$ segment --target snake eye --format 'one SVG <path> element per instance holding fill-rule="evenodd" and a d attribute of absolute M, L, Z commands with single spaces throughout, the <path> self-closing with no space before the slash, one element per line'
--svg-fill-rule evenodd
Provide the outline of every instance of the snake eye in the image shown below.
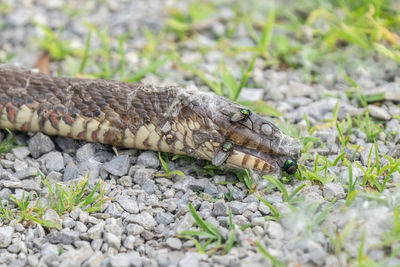
<path fill-rule="evenodd" d="M 243 108 L 239 110 L 241 111 L 232 112 L 230 116 L 230 121 L 235 122 L 240 121 L 246 119 L 251 115 L 251 111 L 249 109 L 245 109 Z"/>
<path fill-rule="evenodd" d="M 232 142 L 228 141 L 224 142 L 222 145 L 222 149 L 224 152 L 228 152 L 233 149 L 233 146 Z"/>
<path fill-rule="evenodd" d="M 283 170 L 289 174 L 294 174 L 297 170 L 297 162 L 295 160 L 289 159 L 285 161 L 283 168 Z"/>

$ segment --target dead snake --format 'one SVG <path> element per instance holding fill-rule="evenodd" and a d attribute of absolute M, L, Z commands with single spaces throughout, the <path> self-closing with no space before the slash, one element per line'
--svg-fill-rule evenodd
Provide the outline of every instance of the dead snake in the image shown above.
<path fill-rule="evenodd" d="M 246 168 L 268 173 L 277 172 L 283 170 L 293 174 L 297 168 L 297 161 L 301 153 L 300 145 L 297 140 L 284 134 L 275 125 L 247 109 L 223 97 L 193 89 L 185 89 L 178 87 L 159 87 L 137 83 L 128 83 L 96 79 L 87 79 L 56 77 L 43 74 L 9 64 L 0 64 L 0 128 L 23 131 L 40 132 L 50 135 L 59 135 L 81 140 L 104 143 L 123 147 L 175 153 L 208 160 L 217 166 L 224 165 L 229 167 Z"/>

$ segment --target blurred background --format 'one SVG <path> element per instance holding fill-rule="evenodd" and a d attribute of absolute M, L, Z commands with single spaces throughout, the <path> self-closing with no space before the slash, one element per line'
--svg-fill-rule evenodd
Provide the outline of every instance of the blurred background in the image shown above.
<path fill-rule="evenodd" d="M 181 84 L 193 82 L 199 85 L 205 85 L 219 94 L 223 94 L 235 100 L 242 87 L 269 88 L 265 72 L 269 69 L 282 70 L 292 69 L 299 71 L 301 80 L 310 83 L 323 83 L 328 87 L 334 85 L 341 76 L 346 83 L 346 76 L 353 78 L 360 87 L 370 86 L 371 77 L 374 81 L 393 79 L 400 63 L 400 38 L 398 34 L 400 26 L 399 1 L 375 0 L 342 1 L 338 0 L 264 1 L 253 0 L 245 1 L 208 0 L 204 1 L 156 0 L 89 0 L 85 1 L 41 0 L 1 0 L 0 5 L 0 62 L 14 62 L 30 68 L 51 60 L 51 70 L 67 76 L 82 76 L 124 80 L 132 82 L 147 78 L 156 83 L 163 82 Z M 362 75 L 372 69 L 376 69 L 367 80 Z"/>

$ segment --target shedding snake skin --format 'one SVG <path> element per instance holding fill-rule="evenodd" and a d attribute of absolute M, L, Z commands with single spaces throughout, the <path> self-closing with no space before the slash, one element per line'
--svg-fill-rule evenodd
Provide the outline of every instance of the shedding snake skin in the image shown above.
<path fill-rule="evenodd" d="M 8 64 L 0 64 L 0 128 L 23 131 L 40 132 L 50 135 L 60 135 L 75 139 L 114 145 L 123 147 L 175 153 L 212 161 L 216 165 L 225 165 L 229 167 L 246 168 L 268 173 L 284 170 L 290 172 L 296 171 L 296 162 L 300 156 L 300 145 L 298 141 L 284 134 L 272 123 L 229 100 L 211 93 L 200 92 L 194 89 L 185 89 L 178 87 L 159 87 L 137 83 L 128 83 L 95 79 L 87 79 L 55 77 Z"/>

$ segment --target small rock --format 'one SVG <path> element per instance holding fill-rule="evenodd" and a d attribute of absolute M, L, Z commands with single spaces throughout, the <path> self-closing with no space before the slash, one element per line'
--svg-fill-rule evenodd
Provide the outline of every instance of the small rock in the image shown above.
<path fill-rule="evenodd" d="M 79 161 L 82 162 L 92 158 L 95 156 L 95 149 L 94 144 L 90 143 L 88 143 L 78 149 L 76 153 L 76 156 Z"/>
<path fill-rule="evenodd" d="M 47 239 L 53 244 L 57 244 L 61 243 L 62 244 L 69 245 L 71 244 L 79 238 L 79 233 L 74 231 L 69 231 L 71 230 L 66 231 L 62 230 L 64 231 L 54 231 L 47 235 Z"/>
<path fill-rule="evenodd" d="M 188 183 L 188 188 L 195 192 L 200 191 L 204 191 L 204 190 L 210 183 L 209 179 L 205 178 L 204 179 L 200 179 L 190 178 L 189 185 Z"/>
<path fill-rule="evenodd" d="M 269 221 L 266 225 L 266 231 L 271 238 L 274 239 L 281 239 L 284 237 L 284 233 L 282 227 L 279 223 L 273 221 Z"/>
<path fill-rule="evenodd" d="M 139 156 L 137 160 L 137 164 L 149 168 L 153 168 L 155 169 L 159 167 L 160 166 L 160 162 L 156 154 L 152 151 L 143 151 Z"/>
<path fill-rule="evenodd" d="M 173 215 L 170 213 L 160 212 L 156 214 L 155 219 L 156 220 L 158 224 L 163 224 L 168 225 L 174 221 Z"/>
<path fill-rule="evenodd" d="M 88 230 L 88 234 L 91 239 L 100 239 L 102 234 L 102 232 L 104 228 L 104 223 L 100 223 L 93 226 Z"/>
<path fill-rule="evenodd" d="M 153 176 L 156 171 L 155 169 L 137 169 L 135 173 L 133 179 L 133 181 L 137 184 L 141 186 L 148 180 L 152 178 L 153 178 Z"/>
<path fill-rule="evenodd" d="M 82 267 L 98 267 L 100 266 L 102 261 L 103 261 L 103 254 L 99 251 L 95 251 L 82 265 Z"/>
<path fill-rule="evenodd" d="M 236 201 L 231 201 L 229 204 L 230 207 L 232 211 L 232 214 L 242 214 L 247 210 L 254 212 L 258 209 L 258 203 L 255 202 L 247 203 Z"/>
<path fill-rule="evenodd" d="M 37 169 L 33 167 L 28 167 L 27 169 L 15 172 L 13 175 L 13 177 L 19 180 L 25 179 L 27 178 L 36 177 L 37 173 L 38 173 L 38 169 Z"/>
<path fill-rule="evenodd" d="M 127 174 L 129 166 L 129 155 L 122 155 L 116 157 L 110 161 L 104 164 L 103 166 L 106 171 L 116 176 L 123 176 Z"/>
<path fill-rule="evenodd" d="M 117 237 L 116 235 L 107 232 L 107 233 L 104 234 L 104 238 L 109 245 L 111 247 L 116 248 L 114 249 L 119 250 L 121 245 L 121 236 Z"/>
<path fill-rule="evenodd" d="M 48 172 L 53 171 L 62 171 L 60 170 L 64 169 L 64 159 L 61 153 L 57 151 L 53 151 L 46 154 L 45 154 L 37 160 L 42 164 L 40 165 L 44 166 L 47 170 Z"/>
<path fill-rule="evenodd" d="M 140 259 L 133 257 L 130 254 L 126 253 L 122 253 L 112 256 L 110 256 L 110 266 L 113 267 L 127 267 L 131 266 L 131 262 L 138 260 L 140 260 Z M 141 266 L 141 265 L 142 264 L 138 265 Z M 136 264 L 138 263 L 137 261 Z"/>
<path fill-rule="evenodd" d="M 172 237 L 168 238 L 167 238 L 166 242 L 167 246 L 171 248 L 172 249 L 178 250 L 181 249 L 182 245 L 182 243 L 180 239 Z"/>
<path fill-rule="evenodd" d="M 132 223 L 136 223 L 142 226 L 147 230 L 152 230 L 157 224 L 157 223 L 154 219 L 148 212 L 144 211 L 139 214 L 135 215 L 130 215 L 125 218 L 125 222 Z"/>
<path fill-rule="evenodd" d="M 391 101 L 400 102 L 400 86 L 398 83 L 392 82 L 394 83 L 387 83 L 379 87 L 375 88 L 374 89 L 365 91 L 366 96 L 369 96 L 375 94 L 383 93 L 385 101 L 386 100 Z"/>
<path fill-rule="evenodd" d="M 63 176 L 63 181 L 66 182 L 70 181 L 71 180 L 77 179 L 79 176 L 79 170 L 77 166 L 72 162 L 71 162 L 69 163 L 68 163 L 65 169 Z"/>
<path fill-rule="evenodd" d="M 323 192 L 324 198 L 329 201 L 333 200 L 334 198 L 339 199 L 341 199 L 345 197 L 346 196 L 342 185 L 337 183 L 327 183 L 324 185 Z"/>
<path fill-rule="evenodd" d="M 215 202 L 213 206 L 213 211 L 212 211 L 214 216 L 227 216 L 228 214 L 228 208 L 224 200 L 219 200 Z"/>
<path fill-rule="evenodd" d="M 119 196 L 121 197 L 117 197 L 117 201 L 123 209 L 132 214 L 136 214 L 139 212 L 139 208 L 135 199 L 127 197 L 128 196 Z"/>
<path fill-rule="evenodd" d="M 14 228 L 10 226 L 2 226 L 4 227 L 0 227 L 0 248 L 4 248 L 8 247 L 11 243 L 12 239 L 12 236 L 14 232 Z"/>
<path fill-rule="evenodd" d="M 41 133 L 36 133 L 33 137 L 29 139 L 28 143 L 28 147 L 31 154 L 33 158 L 37 158 L 46 153 L 52 151 L 55 147 L 55 146 L 51 139 L 47 136 Z"/>
<path fill-rule="evenodd" d="M 239 100 L 244 101 L 258 101 L 263 100 L 264 94 L 264 89 L 262 88 L 242 88 L 242 90 L 240 93 Z"/>
<path fill-rule="evenodd" d="M 29 148 L 24 146 L 25 147 L 20 147 L 14 148 L 12 149 L 12 153 L 14 154 L 16 158 L 20 160 L 24 160 L 30 153 L 30 152 Z"/>
<path fill-rule="evenodd" d="M 384 108 L 373 105 L 369 105 L 368 108 L 369 112 L 371 116 L 377 118 L 377 119 L 387 121 L 391 119 L 391 116 Z"/>

